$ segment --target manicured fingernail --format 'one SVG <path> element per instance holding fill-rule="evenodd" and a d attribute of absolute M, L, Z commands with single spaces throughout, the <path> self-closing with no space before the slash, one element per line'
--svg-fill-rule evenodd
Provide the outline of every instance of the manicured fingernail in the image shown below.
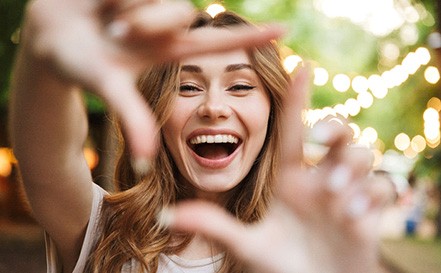
<path fill-rule="evenodd" d="M 166 207 L 165 207 L 161 209 L 156 216 L 157 221 L 161 228 L 166 228 L 170 227 L 173 223 L 175 218 L 175 214 L 173 209 Z"/>
<path fill-rule="evenodd" d="M 345 166 L 341 165 L 335 168 L 332 172 L 329 178 L 328 183 L 328 188 L 333 192 L 337 192 L 339 191 L 346 186 L 349 182 L 351 177 L 351 173 L 349 169 Z"/>
<path fill-rule="evenodd" d="M 329 142 L 332 136 L 330 125 L 325 123 L 317 123 L 310 131 L 310 138 L 312 142 L 315 142 L 321 144 L 325 144 Z"/>
<path fill-rule="evenodd" d="M 110 37 L 117 40 L 123 39 L 128 33 L 129 31 L 129 25 L 127 22 L 119 20 L 118 20 L 110 23 L 107 27 L 107 32 Z"/>
<path fill-rule="evenodd" d="M 368 209 L 370 204 L 370 200 L 364 195 L 360 194 L 355 196 L 349 204 L 347 212 L 350 217 L 355 218 L 356 218 L 364 214 Z"/>
<path fill-rule="evenodd" d="M 146 158 L 134 158 L 131 163 L 133 169 L 136 174 L 141 176 L 147 174 L 150 170 L 150 165 L 151 167 L 150 160 Z"/>

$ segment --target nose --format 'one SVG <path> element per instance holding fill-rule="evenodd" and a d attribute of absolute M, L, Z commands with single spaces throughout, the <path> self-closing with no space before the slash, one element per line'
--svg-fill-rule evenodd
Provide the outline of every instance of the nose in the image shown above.
<path fill-rule="evenodd" d="M 206 119 L 214 120 L 221 119 L 226 119 L 230 117 L 232 113 L 232 110 L 226 101 L 226 98 L 223 97 L 222 91 L 220 92 L 207 92 L 204 98 L 204 100 L 199 107 L 197 111 L 199 117 Z"/>

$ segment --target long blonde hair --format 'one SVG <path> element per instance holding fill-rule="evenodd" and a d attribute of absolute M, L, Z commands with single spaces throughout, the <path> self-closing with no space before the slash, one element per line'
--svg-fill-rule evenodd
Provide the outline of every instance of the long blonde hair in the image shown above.
<path fill-rule="evenodd" d="M 177 169 L 162 139 L 150 173 L 143 177 L 136 176 L 130 165 L 131 156 L 126 144 L 121 136 L 122 148 L 115 179 L 120 192 L 104 197 L 99 228 L 100 233 L 86 267 L 86 272 L 119 272 L 124 264 L 131 259 L 135 259 L 141 264 L 140 271 L 156 272 L 158 267 L 158 258 L 160 253 L 176 253 L 183 249 L 191 239 L 191 235 L 183 235 L 177 243 L 174 235 L 172 245 L 170 232 L 159 226 L 155 218 L 158 211 L 165 206 L 169 206 L 183 199 L 190 198 L 190 192 L 177 182 Z M 271 198 L 280 152 L 280 126 L 279 122 L 282 109 L 282 100 L 288 87 L 289 77 L 281 65 L 280 58 L 276 45 L 272 42 L 264 46 L 250 50 L 249 55 L 251 63 L 269 95 L 271 102 L 271 107 L 266 140 L 249 173 L 233 191 L 232 195 L 225 208 L 242 221 L 248 223 L 257 221 L 265 215 Z M 158 118 L 158 122 L 161 127 L 170 115 L 179 85 L 179 63 L 169 63 L 151 67 L 140 80 L 140 90 Z M 191 29 L 206 27 L 224 28 L 237 25 L 250 25 L 250 23 L 232 12 L 223 12 L 213 18 L 202 11 L 192 25 Z M 243 272 L 243 267 L 227 252 L 220 272 Z"/>

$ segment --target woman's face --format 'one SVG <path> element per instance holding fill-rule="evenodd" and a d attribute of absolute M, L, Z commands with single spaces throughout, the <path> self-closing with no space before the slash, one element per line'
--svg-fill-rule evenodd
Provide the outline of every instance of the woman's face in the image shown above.
<path fill-rule="evenodd" d="M 176 164 L 184 183 L 188 183 L 195 191 L 197 197 L 215 200 L 221 198 L 223 193 L 231 189 L 240 183 L 249 172 L 265 141 L 270 110 L 270 100 L 258 76 L 254 70 L 245 51 L 241 50 L 225 53 L 208 55 L 186 59 L 181 62 L 180 83 L 179 94 L 174 104 L 172 114 L 163 127 L 163 133 L 166 144 Z"/>

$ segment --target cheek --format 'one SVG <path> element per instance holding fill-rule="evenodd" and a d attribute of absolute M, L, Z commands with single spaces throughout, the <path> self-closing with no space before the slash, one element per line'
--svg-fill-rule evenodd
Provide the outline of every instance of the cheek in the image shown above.
<path fill-rule="evenodd" d="M 185 108 L 180 109 L 176 104 L 173 109 L 174 109 L 171 115 L 168 119 L 164 124 L 162 128 L 162 132 L 166 144 L 171 151 L 175 150 L 182 135 L 182 132 L 186 122 L 188 114 L 185 112 Z"/>
<path fill-rule="evenodd" d="M 260 139 L 265 138 L 267 131 L 268 124 L 270 111 L 270 105 L 269 100 L 259 100 L 254 103 L 250 103 L 242 108 L 246 112 L 243 116 L 246 122 L 250 135 L 256 135 Z"/>

